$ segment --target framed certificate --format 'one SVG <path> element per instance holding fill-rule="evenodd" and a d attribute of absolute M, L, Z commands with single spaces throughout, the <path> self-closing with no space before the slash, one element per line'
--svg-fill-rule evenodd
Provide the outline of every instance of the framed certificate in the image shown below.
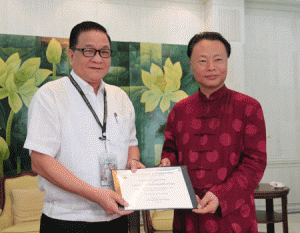
<path fill-rule="evenodd" d="M 112 170 L 112 174 L 114 183 L 115 191 L 126 200 L 129 205 L 128 207 L 124 207 L 125 210 L 138 210 L 161 209 L 193 209 L 197 208 L 197 202 L 195 194 L 187 171 L 186 166 L 176 166 L 172 167 L 159 167 L 139 169 L 134 173 L 130 170 Z"/>

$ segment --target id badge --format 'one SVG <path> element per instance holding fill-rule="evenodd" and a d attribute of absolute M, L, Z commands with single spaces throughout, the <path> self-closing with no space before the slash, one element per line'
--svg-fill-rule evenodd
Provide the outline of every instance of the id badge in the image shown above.
<path fill-rule="evenodd" d="M 112 157 L 106 157 L 100 160 L 100 179 L 101 187 L 109 189 L 112 189 L 113 185 L 113 183 L 112 170 L 116 170 L 117 168 L 117 162 L 116 158 Z"/>

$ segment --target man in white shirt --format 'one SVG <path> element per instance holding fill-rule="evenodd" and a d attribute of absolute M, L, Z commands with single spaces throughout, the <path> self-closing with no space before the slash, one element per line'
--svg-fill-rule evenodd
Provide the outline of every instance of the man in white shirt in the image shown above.
<path fill-rule="evenodd" d="M 112 182 L 109 169 L 121 169 L 130 168 L 133 172 L 146 166 L 139 162 L 140 154 L 137 145 L 134 108 L 127 94 L 118 87 L 106 84 L 103 80 L 110 68 L 111 60 L 111 40 L 105 28 L 98 23 L 86 21 L 76 25 L 72 30 L 70 36 L 70 48 L 67 53 L 73 69 L 69 76 L 43 85 L 35 95 L 30 104 L 28 115 L 28 132 L 24 147 L 30 150 L 33 171 L 39 174 L 39 189 L 46 192 L 40 232 L 102 232 L 105 228 L 112 232 L 128 232 L 128 224 L 127 215 L 132 211 L 120 211 L 117 205 L 128 206 L 126 202 L 112 190 Z"/>

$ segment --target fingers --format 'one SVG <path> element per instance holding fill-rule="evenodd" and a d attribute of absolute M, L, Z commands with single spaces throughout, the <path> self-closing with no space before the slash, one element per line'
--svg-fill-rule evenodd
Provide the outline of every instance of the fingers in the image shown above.
<path fill-rule="evenodd" d="M 135 160 L 132 160 L 131 163 L 130 167 L 132 172 L 134 173 L 138 170 L 136 169 L 142 169 L 147 167 L 140 162 Z"/>
<path fill-rule="evenodd" d="M 211 209 L 210 206 L 206 206 L 206 207 L 198 209 L 194 209 L 191 211 L 195 213 L 202 214 L 211 213 Z"/>
<path fill-rule="evenodd" d="M 204 196 L 202 200 L 197 196 L 196 196 L 198 203 L 197 209 L 192 210 L 193 212 L 201 214 L 210 213 L 215 213 L 219 205 L 219 201 L 217 197 L 212 193 L 211 192 L 207 192 L 205 196 Z"/>
<path fill-rule="evenodd" d="M 169 159 L 167 158 L 163 158 L 165 159 L 161 160 L 161 162 L 159 166 L 160 167 L 172 166 L 171 165 L 171 163 Z"/>
<path fill-rule="evenodd" d="M 201 203 L 200 205 L 201 200 L 198 195 L 196 195 L 197 203 L 198 201 L 197 209 L 201 209 L 202 208 Z"/>
<path fill-rule="evenodd" d="M 129 205 L 124 199 L 120 197 L 116 194 L 117 195 L 115 200 L 116 202 L 117 203 L 118 203 L 123 206 L 127 206 Z M 119 209 L 118 207 L 115 213 L 119 215 L 127 215 L 133 213 L 133 211 L 127 211 L 119 210 Z"/>
<path fill-rule="evenodd" d="M 126 200 L 121 197 L 116 193 L 115 192 L 115 197 L 114 198 L 115 202 L 121 204 L 119 205 L 126 206 L 126 208 L 129 204 L 125 201 Z"/>
<path fill-rule="evenodd" d="M 105 189 L 100 189 L 98 195 L 99 193 L 98 200 L 99 200 L 98 204 L 104 209 L 107 214 L 112 215 L 110 214 L 126 215 L 131 213 L 133 211 L 120 211 L 119 208 L 118 204 L 122 205 L 123 206 L 128 206 L 129 204 L 121 197 L 115 192 L 111 190 Z"/>
<path fill-rule="evenodd" d="M 118 214 L 123 216 L 124 215 L 128 215 L 134 212 L 135 211 L 120 211 L 120 214 Z"/>

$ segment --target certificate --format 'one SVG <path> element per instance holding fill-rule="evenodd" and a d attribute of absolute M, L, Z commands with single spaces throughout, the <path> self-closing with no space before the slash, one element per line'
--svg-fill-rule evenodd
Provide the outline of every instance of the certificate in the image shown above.
<path fill-rule="evenodd" d="M 134 173 L 130 170 L 112 170 L 112 174 L 114 182 L 115 191 L 126 200 L 129 205 L 128 207 L 124 207 L 125 210 L 135 210 L 158 209 L 193 209 L 197 208 L 197 200 L 187 171 L 186 166 L 175 166 L 173 167 L 159 167 L 139 169 Z"/>

